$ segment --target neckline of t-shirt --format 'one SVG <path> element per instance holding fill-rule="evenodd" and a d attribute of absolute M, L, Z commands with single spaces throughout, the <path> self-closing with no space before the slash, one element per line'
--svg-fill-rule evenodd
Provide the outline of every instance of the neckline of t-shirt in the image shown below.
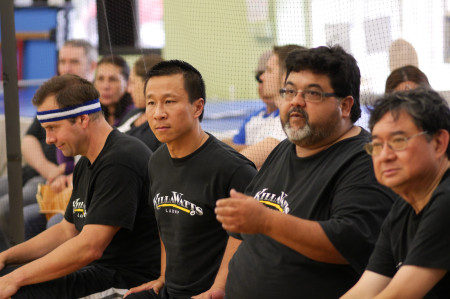
<path fill-rule="evenodd" d="M 169 156 L 170 158 L 174 164 L 182 164 L 187 161 L 198 155 L 200 153 L 210 144 L 215 137 L 211 134 L 207 132 L 205 132 L 209 137 L 200 147 L 190 154 L 184 157 L 180 158 L 174 158 L 170 157 L 170 153 Z"/>
<path fill-rule="evenodd" d="M 295 144 L 294 144 L 289 141 L 293 146 L 291 148 L 293 155 L 294 159 L 297 161 L 306 161 L 315 159 L 319 158 L 323 155 L 325 155 L 334 148 L 339 145 L 339 146 L 345 143 L 352 142 L 358 139 L 363 137 L 364 132 L 368 133 L 363 128 L 357 135 L 347 138 L 341 140 L 333 144 L 327 148 L 317 153 L 310 156 L 304 157 L 298 157 L 296 153 L 296 149 Z M 361 147 L 361 151 L 364 151 L 363 147 Z"/>
<path fill-rule="evenodd" d="M 113 127 L 113 128 L 109 134 L 108 135 L 103 147 L 100 152 L 92 164 L 89 160 L 88 158 L 88 168 L 91 169 L 93 168 L 96 163 L 103 154 L 106 149 L 109 145 L 111 138 L 113 138 L 112 136 L 116 134 L 115 132 L 120 133 L 117 129 Z"/>

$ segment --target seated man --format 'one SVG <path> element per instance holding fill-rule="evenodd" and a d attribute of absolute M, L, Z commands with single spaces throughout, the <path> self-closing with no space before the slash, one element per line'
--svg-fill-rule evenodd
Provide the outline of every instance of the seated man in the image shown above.
<path fill-rule="evenodd" d="M 159 277 L 160 244 L 153 210 L 148 204 L 148 180 L 147 165 L 151 152 L 143 143 L 132 137 L 116 131 L 105 121 L 98 98 L 99 94 L 90 82 L 74 75 L 65 75 L 51 79 L 42 85 L 35 94 L 33 102 L 37 107 L 39 120 L 45 129 L 47 143 L 54 144 L 67 156 L 83 155 L 73 170 L 73 192 L 65 213 L 65 220 L 26 242 L 0 253 L 0 266 L 26 264 L 0 278 L 0 298 L 6 298 L 14 295 L 14 298 L 75 298 L 91 296 L 100 297 L 100 293 L 114 297 L 123 295 L 128 288 Z M 2 274 L 11 269 L 7 268 Z"/>
<path fill-rule="evenodd" d="M 338 298 L 355 283 L 364 270 L 378 235 L 383 220 L 390 208 L 395 196 L 389 189 L 378 184 L 373 173 L 370 157 L 364 152 L 363 145 L 369 141 L 369 133 L 353 124 L 360 117 L 359 97 L 360 73 L 355 59 L 340 46 L 291 51 L 286 60 L 287 75 L 284 88 L 280 92 L 283 98 L 280 108 L 280 117 L 288 139 L 280 143 L 269 156 L 259 172 L 248 186 L 247 191 L 252 197 L 233 191 L 230 198 L 219 200 L 216 208 L 217 218 L 228 231 L 241 234 L 242 242 L 229 264 L 229 272 L 225 291 L 227 298 Z"/>
<path fill-rule="evenodd" d="M 148 79 L 144 88 L 147 106 L 146 113 L 149 124 L 156 136 L 163 144 L 153 155 L 149 162 L 150 194 L 155 211 L 163 249 L 161 256 L 162 274 L 160 278 L 130 290 L 125 298 L 175 298 L 184 299 L 201 294 L 206 297 L 223 295 L 229 260 L 241 241 L 229 236 L 215 217 L 214 208 L 218 199 L 228 196 L 231 187 L 243 191 L 256 173 L 254 165 L 240 154 L 208 133 L 204 132 L 200 124 L 203 116 L 205 101 L 205 86 L 201 73 L 185 61 L 171 60 L 156 64 L 148 74 Z"/>
<path fill-rule="evenodd" d="M 262 76 L 266 68 L 267 63 L 273 52 L 270 50 L 265 52 L 260 56 L 255 76 L 256 80 L 258 83 L 258 94 L 260 98 L 264 103 L 264 107 L 258 110 L 246 117 L 237 134 L 231 138 L 222 140 L 226 143 L 239 151 L 264 139 L 269 136 L 281 140 L 286 137 L 279 122 L 279 111 L 272 95 L 265 90 L 263 83 Z"/>
<path fill-rule="evenodd" d="M 343 298 L 432 298 L 450 298 L 450 239 L 448 231 L 450 227 L 450 184 L 449 155 L 450 110 L 446 101 L 433 91 L 424 89 L 419 89 L 398 93 L 388 94 L 375 103 L 369 123 L 372 134 L 372 141 L 366 145 L 366 150 L 372 157 L 376 178 L 382 184 L 389 187 L 403 198 L 394 204 L 382 227 L 380 235 L 365 272 L 358 282 Z"/>

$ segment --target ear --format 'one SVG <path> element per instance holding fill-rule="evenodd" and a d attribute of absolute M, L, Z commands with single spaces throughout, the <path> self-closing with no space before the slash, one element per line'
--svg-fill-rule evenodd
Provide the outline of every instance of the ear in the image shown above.
<path fill-rule="evenodd" d="M 97 66 L 97 62 L 95 61 L 91 61 L 89 67 L 91 72 L 94 73 L 95 70 Z"/>
<path fill-rule="evenodd" d="M 90 121 L 90 119 L 89 115 L 85 114 L 78 116 L 76 121 L 81 127 L 85 129 L 86 128 L 87 128 Z"/>
<path fill-rule="evenodd" d="M 351 109 L 354 103 L 354 100 L 352 96 L 348 96 L 346 97 L 341 99 L 340 103 L 339 103 L 341 110 L 341 114 L 346 118 L 350 118 Z"/>
<path fill-rule="evenodd" d="M 194 109 L 194 115 L 197 119 L 201 115 L 204 109 L 204 106 L 205 102 L 203 98 L 200 98 L 196 100 L 192 103 L 192 105 Z"/>
<path fill-rule="evenodd" d="M 436 157 L 438 157 L 445 156 L 448 146 L 450 135 L 448 131 L 443 129 L 441 129 L 433 135 L 433 139 L 435 150 Z"/>

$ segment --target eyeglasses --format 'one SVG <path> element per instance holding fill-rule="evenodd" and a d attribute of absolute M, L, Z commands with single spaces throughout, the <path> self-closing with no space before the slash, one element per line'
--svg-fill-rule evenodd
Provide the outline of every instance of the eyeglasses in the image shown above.
<path fill-rule="evenodd" d="M 264 72 L 262 71 L 260 71 L 256 73 L 255 78 L 258 83 L 262 83 L 261 76 Z"/>
<path fill-rule="evenodd" d="M 322 101 L 324 97 L 329 97 L 338 96 L 334 93 L 324 93 L 319 91 L 313 90 L 299 90 L 283 88 L 279 90 L 281 97 L 287 101 L 291 101 L 293 99 L 300 93 L 305 102 L 320 102 Z"/>
<path fill-rule="evenodd" d="M 423 131 L 421 132 L 416 134 L 408 137 L 394 137 L 391 139 L 387 141 L 387 144 L 390 149 L 394 151 L 401 151 L 407 148 L 408 142 L 411 139 L 418 136 L 422 135 L 427 134 L 427 131 Z M 372 142 L 365 144 L 364 148 L 368 154 L 372 156 L 376 156 L 380 155 L 384 147 L 385 143 L 379 142 Z"/>

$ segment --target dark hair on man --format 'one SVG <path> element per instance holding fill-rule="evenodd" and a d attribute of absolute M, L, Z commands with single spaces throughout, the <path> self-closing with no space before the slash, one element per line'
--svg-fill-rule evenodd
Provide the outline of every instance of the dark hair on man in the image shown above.
<path fill-rule="evenodd" d="M 95 62 L 97 61 L 98 57 L 97 51 L 95 47 L 92 44 L 85 40 L 81 39 L 72 39 L 65 42 L 64 41 L 63 47 L 68 46 L 72 47 L 83 48 L 84 51 L 88 61 L 88 63 Z"/>
<path fill-rule="evenodd" d="M 274 46 L 273 49 L 273 54 L 277 55 L 279 61 L 280 73 L 283 74 L 286 72 L 286 59 L 289 53 L 293 51 L 294 50 L 306 50 L 307 48 L 298 45 L 290 44 L 289 45 L 279 46 Z"/>
<path fill-rule="evenodd" d="M 144 89 L 144 93 L 146 93 L 147 84 L 150 78 L 154 77 L 169 76 L 179 74 L 183 74 L 184 84 L 184 88 L 188 94 L 189 100 L 191 103 L 195 102 L 198 98 L 203 98 L 206 104 L 206 97 L 205 84 L 201 74 L 198 70 L 188 63 L 184 61 L 178 60 L 167 60 L 169 61 L 164 61 L 157 64 L 147 73 L 147 78 L 145 82 Z M 202 121 L 204 109 L 198 120 Z"/>
<path fill-rule="evenodd" d="M 442 129 L 446 130 L 450 133 L 450 110 L 447 101 L 441 97 L 438 93 L 430 89 L 420 88 L 387 94 L 377 100 L 371 110 L 371 114 L 369 122 L 369 128 L 372 131 L 376 123 L 387 113 L 391 113 L 394 119 L 398 119 L 399 115 L 403 111 L 409 114 L 413 122 L 418 129 L 425 131 L 431 136 Z M 450 147 L 448 147 L 446 154 L 450 158 Z"/>
<path fill-rule="evenodd" d="M 164 60 L 160 55 L 156 54 L 147 54 L 149 55 L 144 55 L 138 58 L 135 62 L 133 66 L 135 72 L 137 76 L 141 77 L 143 81 L 147 78 L 147 74 L 150 69 L 155 65 L 160 62 L 164 61 Z"/>
<path fill-rule="evenodd" d="M 120 68 L 122 76 L 124 77 L 127 82 L 130 73 L 130 69 L 126 61 L 121 56 L 117 55 L 108 55 L 110 56 L 105 56 L 100 59 L 97 64 L 97 69 L 100 65 L 105 64 L 112 64 Z"/>
<path fill-rule="evenodd" d="M 32 100 L 33 105 L 37 107 L 43 104 L 44 100 L 48 97 L 54 95 L 56 99 L 59 108 L 63 108 L 81 105 L 86 102 L 99 98 L 99 93 L 91 82 L 78 76 L 70 74 L 65 74 L 67 75 L 56 76 L 43 83 L 36 92 Z M 100 112 L 91 115 L 97 115 L 102 112 Z"/>
<path fill-rule="evenodd" d="M 338 45 L 333 46 L 324 46 L 303 50 L 295 50 L 289 53 L 286 59 L 287 77 L 291 72 L 310 71 L 317 74 L 327 75 L 329 77 L 331 86 L 338 97 L 353 96 L 354 103 L 351 109 L 351 122 L 355 122 L 361 117 L 360 98 L 360 70 L 354 57 L 346 52 Z"/>
<path fill-rule="evenodd" d="M 389 93 L 394 92 L 395 88 L 400 84 L 404 82 L 410 81 L 416 83 L 418 86 L 426 88 L 431 88 L 430 84 L 426 75 L 418 68 L 411 65 L 398 68 L 391 72 L 386 81 L 385 89 L 385 93 Z"/>

